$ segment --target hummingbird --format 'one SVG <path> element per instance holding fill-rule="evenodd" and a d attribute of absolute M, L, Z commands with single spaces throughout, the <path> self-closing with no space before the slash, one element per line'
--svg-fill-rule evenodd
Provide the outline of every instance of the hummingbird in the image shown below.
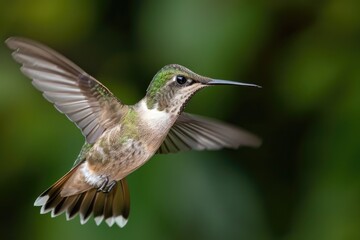
<path fill-rule="evenodd" d="M 199 90 L 210 86 L 225 85 L 259 87 L 259 85 L 210 78 L 199 75 L 180 65 L 174 64 L 166 65 L 156 73 L 147 89 L 145 97 L 133 105 L 127 105 L 123 103 L 102 84 L 68 59 L 45 45 L 29 39 L 18 37 L 10 37 L 4 42 L 13 51 L 12 56 L 21 66 L 22 73 L 31 79 L 33 84 L 49 102 L 53 103 L 56 109 L 67 116 L 80 130 L 86 140 L 72 168 L 63 176 L 37 198 L 34 205 L 41 207 L 40 214 L 51 213 L 52 218 L 65 212 L 67 221 L 79 215 L 81 224 L 86 223 L 92 216 L 98 226 L 103 220 L 110 226 L 115 224 L 122 228 L 127 223 L 130 211 L 130 198 L 126 177 L 144 164 L 155 154 L 164 154 L 190 150 L 215 150 L 223 148 L 230 148 L 235 149 L 241 146 L 258 147 L 262 141 L 257 137 L 246 131 L 225 123 L 208 118 L 187 113 L 183 111 L 190 98 Z"/>

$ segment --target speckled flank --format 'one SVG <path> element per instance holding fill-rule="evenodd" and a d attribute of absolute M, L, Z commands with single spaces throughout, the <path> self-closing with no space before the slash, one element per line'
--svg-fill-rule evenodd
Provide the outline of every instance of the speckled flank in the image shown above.
<path fill-rule="evenodd" d="M 119 139 L 120 143 L 123 143 L 130 139 L 137 139 L 139 138 L 138 119 L 139 117 L 137 112 L 132 108 L 130 108 L 126 115 L 125 114 L 124 119 L 122 123 L 123 129 L 122 134 Z"/>
<path fill-rule="evenodd" d="M 87 164 L 85 170 L 81 173 L 86 175 L 86 179 L 88 183 L 97 186 L 104 175 L 111 180 L 118 180 L 124 177 L 145 163 L 154 153 L 160 145 L 168 130 L 174 122 L 170 120 L 170 114 L 156 110 L 147 109 L 145 102 L 143 101 L 135 107 L 129 107 L 129 111 L 124 116 L 121 123 L 114 127 L 105 131 L 103 135 L 98 140 L 87 152 L 86 157 Z M 155 134 L 154 129 L 157 134 Z"/>

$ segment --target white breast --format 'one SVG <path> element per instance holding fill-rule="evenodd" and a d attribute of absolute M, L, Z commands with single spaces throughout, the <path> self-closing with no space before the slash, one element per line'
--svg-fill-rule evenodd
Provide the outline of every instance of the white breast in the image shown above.
<path fill-rule="evenodd" d="M 174 120 L 174 116 L 172 114 L 168 113 L 164 110 L 165 111 L 158 111 L 156 107 L 152 109 L 148 109 L 145 100 L 141 100 L 143 101 L 139 102 L 138 109 L 139 116 L 142 122 L 149 126 L 150 128 L 155 129 L 169 129 L 172 125 Z"/>

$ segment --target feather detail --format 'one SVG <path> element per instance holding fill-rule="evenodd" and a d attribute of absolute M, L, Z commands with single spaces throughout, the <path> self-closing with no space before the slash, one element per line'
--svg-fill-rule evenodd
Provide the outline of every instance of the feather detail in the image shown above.
<path fill-rule="evenodd" d="M 32 85 L 44 94 L 43 95 L 49 102 L 53 103 L 56 109 L 67 116 L 71 121 L 75 123 L 85 137 L 88 143 L 94 143 L 106 129 L 116 124 L 126 111 L 127 107 L 122 104 L 109 90 L 98 81 L 62 55 L 51 49 L 37 42 L 28 39 L 12 37 L 6 40 L 7 45 L 10 49 L 15 50 L 12 54 L 13 58 L 18 62 L 22 64 L 21 70 L 23 74 L 32 79 Z"/>
<path fill-rule="evenodd" d="M 219 121 L 203 117 L 185 113 L 182 113 L 178 118 L 174 124 L 157 152 L 158 153 L 172 153 L 189 150 L 214 150 L 222 148 L 236 148 L 243 146 L 257 147 L 261 144 L 261 140 L 253 134 L 241 129 Z"/>
<path fill-rule="evenodd" d="M 91 216 L 92 213 L 96 224 L 99 225 L 104 220 L 110 227 L 115 223 L 120 227 L 124 227 L 128 219 L 130 207 L 130 198 L 127 184 L 125 179 L 119 180 L 110 192 L 101 192 L 94 188 L 89 189 L 83 192 L 74 195 L 62 197 L 61 192 L 62 189 L 65 184 L 78 169 L 79 165 L 77 165 L 37 198 L 34 204 L 36 206 L 40 206 L 42 215 L 51 211 L 51 217 L 55 217 L 65 212 L 67 220 L 72 220 L 79 212 L 81 224 L 85 224 Z"/>

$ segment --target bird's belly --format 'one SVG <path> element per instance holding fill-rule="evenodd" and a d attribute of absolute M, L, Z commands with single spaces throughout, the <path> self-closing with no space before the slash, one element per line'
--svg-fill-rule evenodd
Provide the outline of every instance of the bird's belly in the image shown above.
<path fill-rule="evenodd" d="M 158 149 L 167 133 L 168 129 L 164 128 L 163 133 L 154 135 L 152 129 L 147 125 L 143 123 L 138 123 L 143 127 L 135 126 L 132 124 L 127 124 L 123 123 L 123 124 L 108 130 L 102 135 L 89 151 L 86 158 L 88 171 L 89 175 L 100 177 L 104 176 L 109 178 L 109 180 L 120 180 L 144 164 L 156 151 Z"/>
<path fill-rule="evenodd" d="M 125 177 L 132 172 L 145 163 L 152 155 L 147 149 L 147 148 L 141 141 L 129 138 L 125 141 L 118 141 L 111 144 L 111 143 L 107 146 L 94 145 L 93 151 L 92 152 L 87 159 L 89 167 L 96 175 L 102 175 L 107 177 L 111 180 L 119 180 Z"/>

